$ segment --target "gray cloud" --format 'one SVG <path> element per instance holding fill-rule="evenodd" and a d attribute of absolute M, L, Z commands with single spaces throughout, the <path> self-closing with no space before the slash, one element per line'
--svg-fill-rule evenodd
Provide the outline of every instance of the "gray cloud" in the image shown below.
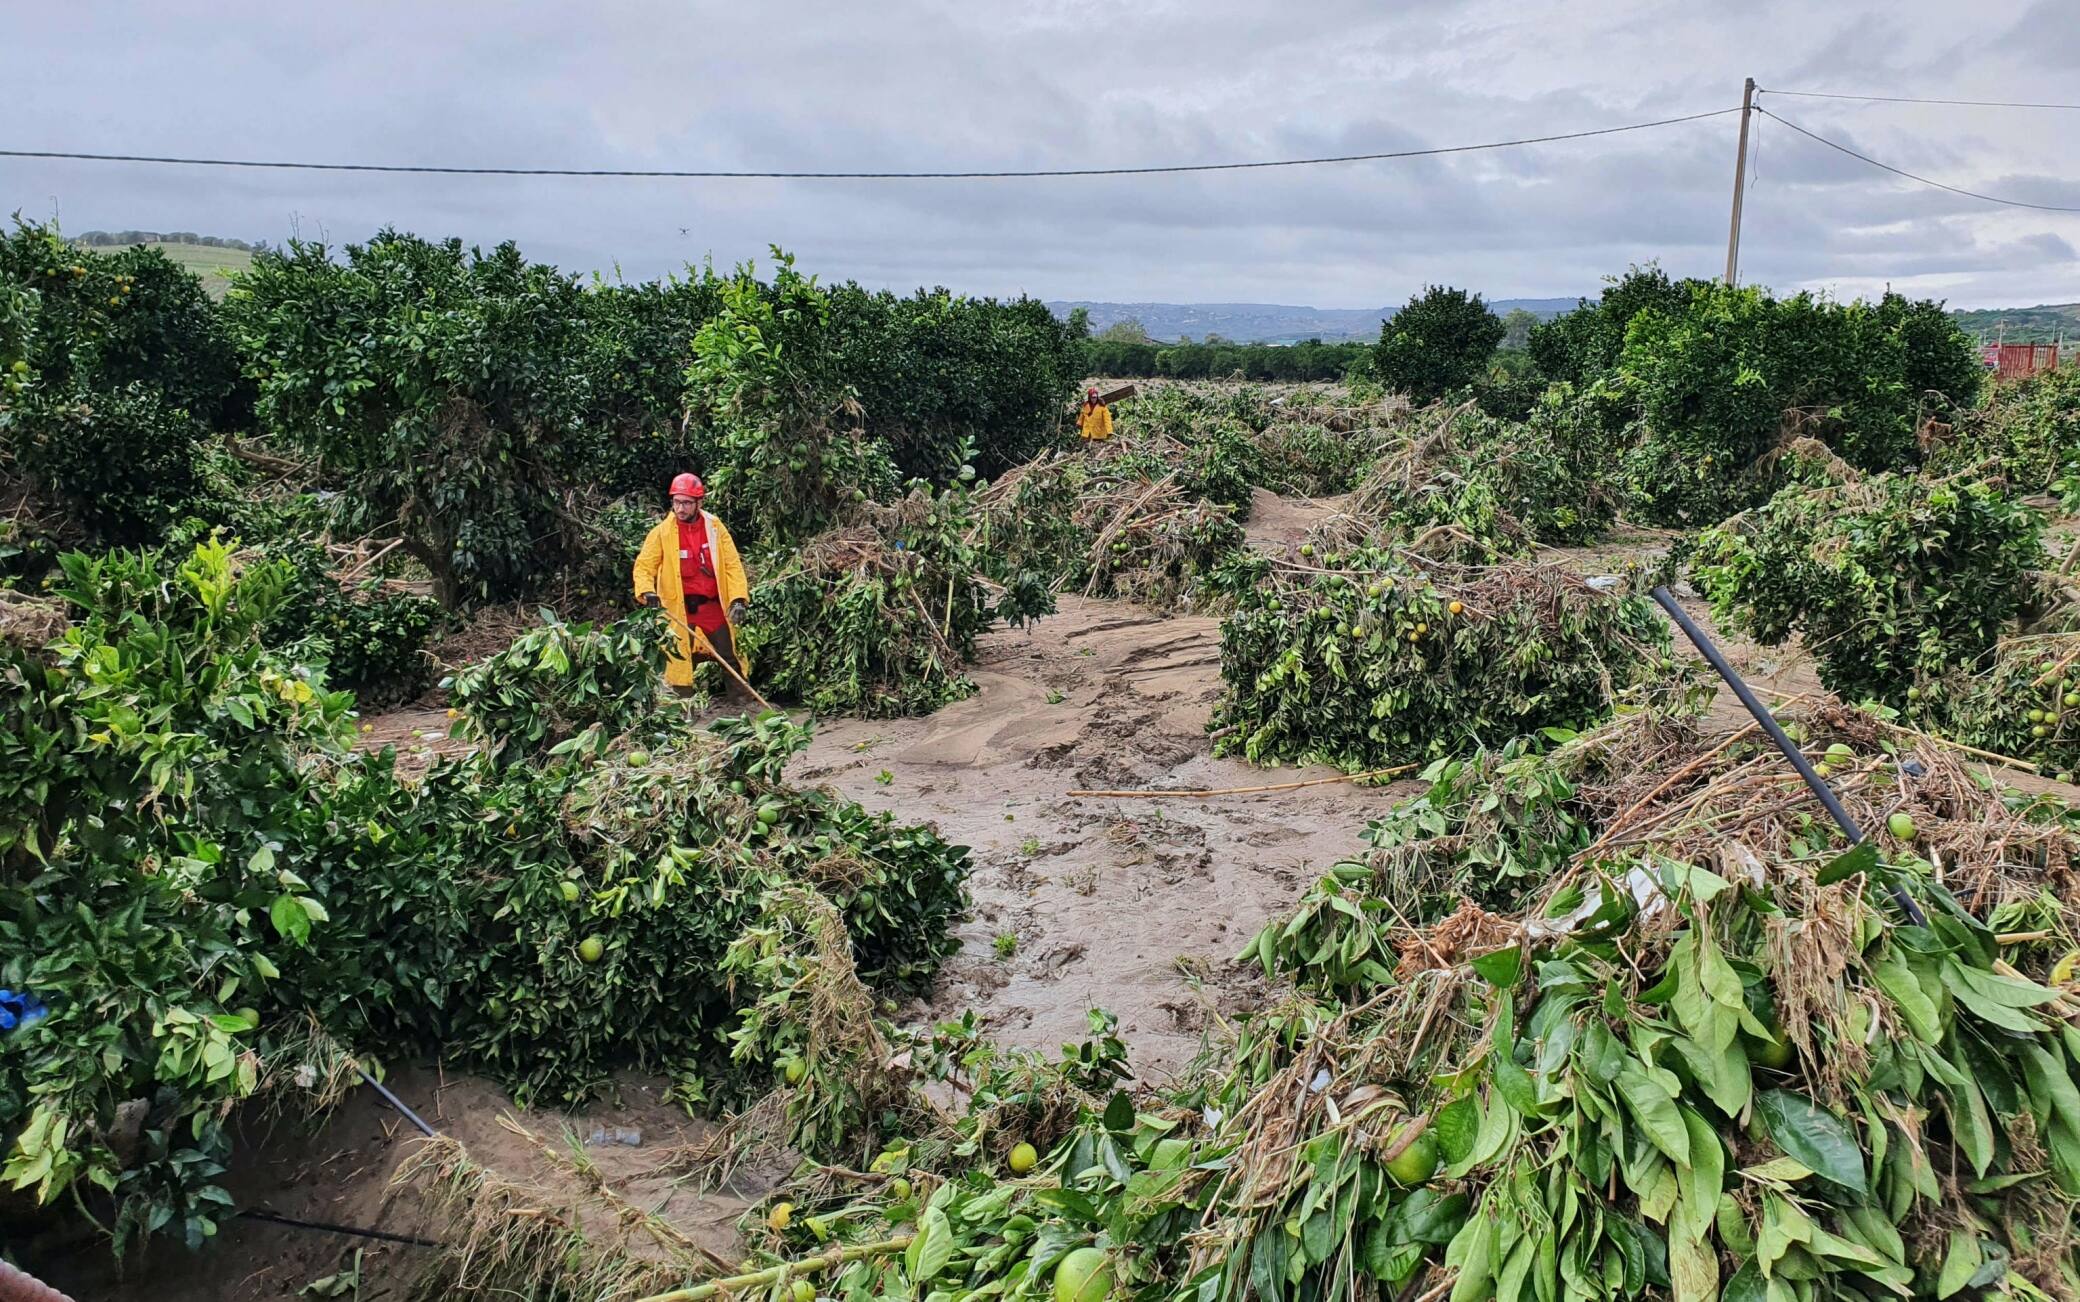
<path fill-rule="evenodd" d="M 1137 165 L 1419 148 L 1594 127 L 1733 105 L 1746 74 L 1768 86 L 1978 98 L 2071 99 L 2080 57 L 2064 0 L 2045 0 L 2003 27 L 1941 0 L 1671 6 L 1656 0 L 1579 0 L 1561 10 L 1494 1 L 1283 5 L 1162 0 L 1129 8 L 1066 0 L 1012 6 L 915 0 L 880 5 L 652 3 L 605 6 L 367 3 L 346 7 L 219 3 L 203 18 L 133 1 L 14 13 L 0 67 L 15 107 L 0 135 L 13 147 L 418 163 L 820 169 Z M 487 243 L 507 238 L 561 266 L 649 277 L 710 256 L 727 265 L 781 243 L 826 278 L 1073 298 L 1389 305 L 1431 280 L 1465 284 L 1497 297 L 1593 292 L 1604 276 L 1652 259 L 1678 274 L 1714 275 L 1722 263 L 1735 122 L 1730 116 L 1649 132 L 1440 159 L 1209 175 L 967 183 L 592 181 L 237 172 L 0 160 L 0 206 L 41 218 L 56 204 L 68 227 L 191 229 L 249 238 L 359 240 L 384 225 Z M 2080 216 L 2005 210 L 1908 184 L 1763 121 L 1742 260 L 1747 279 L 1853 294 L 1892 283 L 1968 305 L 2080 299 Z M 2080 203 L 2080 144 L 2068 115 L 1764 98 L 1787 118 L 1889 162 L 1966 186 L 2045 203 Z"/>

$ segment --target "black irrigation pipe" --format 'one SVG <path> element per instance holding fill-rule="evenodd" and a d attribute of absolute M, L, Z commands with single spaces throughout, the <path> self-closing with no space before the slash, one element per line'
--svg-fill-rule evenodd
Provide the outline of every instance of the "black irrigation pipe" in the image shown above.
<path fill-rule="evenodd" d="M 1731 688 L 1745 708 L 1799 774 L 1853 846 L 1867 839 L 1834 793 L 1701 628 L 1684 611 L 1665 586 L 1655 586 L 1650 595 Z M 1916 926 L 1928 926 L 1928 919 L 1919 907 L 1895 882 L 1884 883 L 1893 899 Z"/>
<path fill-rule="evenodd" d="M 425 1121 L 391 1091 L 364 1069 L 357 1067 L 357 1073 L 363 1082 L 370 1086 L 390 1105 L 427 1137 L 438 1138 L 438 1133 Z"/>
<path fill-rule="evenodd" d="M 431 1239 L 379 1230 L 298 1219 L 262 1209 L 246 1208 L 237 1213 L 240 1218 L 305 1230 L 329 1233 L 418 1247 L 441 1248 L 447 1245 Z"/>

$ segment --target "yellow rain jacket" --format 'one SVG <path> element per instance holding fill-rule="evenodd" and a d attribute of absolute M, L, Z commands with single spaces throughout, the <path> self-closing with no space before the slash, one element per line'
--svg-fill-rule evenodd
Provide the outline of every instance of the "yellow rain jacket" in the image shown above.
<path fill-rule="evenodd" d="M 680 571 L 679 522 L 670 512 L 649 534 L 633 566 L 634 595 L 638 602 L 654 592 L 673 619 L 678 641 L 678 653 L 667 661 L 667 681 L 675 686 L 692 686 L 694 653 L 715 655 L 705 636 L 688 625 L 684 587 Z M 716 516 L 703 510 L 702 515 L 712 553 L 720 604 L 726 613 L 733 602 L 748 601 L 748 578 L 730 533 Z"/>
<path fill-rule="evenodd" d="M 1081 437 L 1087 440 L 1100 441 L 1109 439 L 1113 432 L 1113 424 L 1109 409 L 1102 403 L 1085 403 L 1078 421 Z"/>

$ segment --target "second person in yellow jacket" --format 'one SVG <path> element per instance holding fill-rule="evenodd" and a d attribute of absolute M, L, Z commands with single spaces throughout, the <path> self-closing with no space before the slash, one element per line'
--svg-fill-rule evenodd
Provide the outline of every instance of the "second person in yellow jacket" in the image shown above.
<path fill-rule="evenodd" d="M 1087 390 L 1086 398 L 1078 417 L 1079 432 L 1083 439 L 1093 441 L 1109 440 L 1113 432 L 1113 423 L 1108 407 L 1100 400 L 1096 388 Z"/>

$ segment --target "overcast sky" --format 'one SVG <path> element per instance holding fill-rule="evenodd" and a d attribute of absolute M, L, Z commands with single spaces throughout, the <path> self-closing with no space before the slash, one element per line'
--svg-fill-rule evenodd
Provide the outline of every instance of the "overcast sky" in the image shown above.
<path fill-rule="evenodd" d="M 531 166 L 816 170 L 1036 168 L 1214 162 L 1432 147 L 1610 126 L 1737 105 L 1744 75 L 1785 90 L 2080 102 L 2080 21 L 2073 0 L 1964 6 L 1955 0 L 1574 0 L 1564 5 L 1413 0 L 1142 0 L 1129 6 L 1057 0 L 797 4 L 291 3 L 79 3 L 10 6 L 0 44 L 0 147 L 301 160 Z M 1650 131 L 1439 159 L 1180 176 L 908 182 L 577 180 L 347 175 L 0 159 L 0 209 L 61 218 L 66 229 L 183 229 L 253 239 L 361 240 L 386 223 L 431 237 L 518 241 L 525 253 L 573 269 L 649 277 L 710 257 L 729 264 L 781 243 L 824 278 L 1055 298 L 1383 306 L 1434 280 L 1506 297 L 1592 294 L 1604 276 L 1652 259 L 1678 275 L 1722 271 L 1737 116 Z M 1758 117 L 1742 259 L 1743 280 L 1856 294 L 1892 285 L 1969 307 L 2080 301 L 2080 216 L 1995 206 L 1903 182 Z M 2080 113 L 1860 103 L 1764 95 L 1765 107 L 1900 168 L 2002 196 L 2080 208 Z"/>

